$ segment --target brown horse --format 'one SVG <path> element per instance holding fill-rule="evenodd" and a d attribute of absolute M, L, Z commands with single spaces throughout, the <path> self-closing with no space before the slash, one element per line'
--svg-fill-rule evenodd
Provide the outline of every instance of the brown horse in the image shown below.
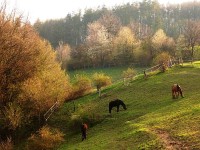
<path fill-rule="evenodd" d="M 181 88 L 178 84 L 174 84 L 172 87 L 172 98 L 174 99 L 179 97 L 179 92 L 180 94 L 183 99 L 183 93 Z"/>
<path fill-rule="evenodd" d="M 81 126 L 82 140 L 83 142 L 84 138 L 86 141 L 86 134 L 87 136 L 86 130 L 87 132 L 88 127 L 86 123 L 82 123 Z"/>

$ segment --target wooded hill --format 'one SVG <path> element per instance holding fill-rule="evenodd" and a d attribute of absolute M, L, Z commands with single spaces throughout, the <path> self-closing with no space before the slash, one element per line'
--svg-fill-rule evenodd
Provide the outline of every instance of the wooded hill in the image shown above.
<path fill-rule="evenodd" d="M 133 3 L 128 3 L 124 5 L 114 7 L 110 9 L 103 7 L 96 10 L 90 9 L 86 9 L 83 15 L 81 12 L 73 14 L 68 14 L 65 18 L 57 20 L 50 20 L 43 22 L 37 21 L 34 25 L 35 28 L 43 38 L 47 39 L 56 49 L 58 55 L 58 59 L 62 64 L 62 69 L 70 69 L 91 68 L 129 65 L 136 64 L 142 66 L 148 66 L 154 63 L 154 59 L 164 52 L 168 53 L 170 57 L 174 58 L 195 59 L 199 59 L 198 47 L 200 36 L 199 38 L 200 28 L 199 18 L 200 8 L 200 2 L 193 2 L 183 3 L 179 5 L 171 5 L 163 6 L 156 1 L 148 0 L 144 0 L 143 2 Z"/>
<path fill-rule="evenodd" d="M 113 14 L 118 17 L 122 26 L 126 26 L 130 25 L 134 23 L 137 24 L 137 34 L 139 34 L 139 25 L 140 23 L 141 30 L 140 32 L 144 32 L 146 28 L 151 28 L 154 34 L 158 29 L 162 28 L 167 35 L 176 39 L 183 31 L 182 27 L 183 27 L 185 21 L 190 20 L 200 20 L 200 2 L 195 1 L 193 2 L 189 2 L 180 4 L 171 4 L 166 6 L 160 5 L 157 1 L 149 0 L 143 0 L 143 2 L 128 3 L 124 5 L 115 6 L 111 9 L 109 9 L 104 6 L 100 8 L 96 9 L 86 9 L 84 13 L 78 12 L 80 13 L 70 13 L 65 15 L 67 17 L 56 20 L 49 20 L 44 22 L 36 21 L 34 25 L 36 29 L 37 29 L 41 36 L 50 41 L 51 44 L 55 47 L 59 46 L 59 41 L 63 41 L 64 43 L 68 43 L 69 45 L 74 46 L 78 45 L 84 42 L 87 34 L 87 25 L 97 20 L 105 14 L 109 12 Z"/>

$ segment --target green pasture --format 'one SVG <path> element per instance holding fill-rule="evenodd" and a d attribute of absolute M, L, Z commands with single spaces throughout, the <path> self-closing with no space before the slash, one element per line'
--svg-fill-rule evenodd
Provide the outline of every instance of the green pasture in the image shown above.
<path fill-rule="evenodd" d="M 55 127 L 61 128 L 65 135 L 65 141 L 59 148 L 59 150 L 110 150 L 114 149 L 121 150 L 165 150 L 166 146 L 164 141 L 157 133 L 161 131 L 168 134 L 170 138 L 178 142 L 182 149 L 187 148 L 196 150 L 200 148 L 200 62 L 196 62 L 192 64 L 189 63 L 182 66 L 176 66 L 167 70 L 165 73 L 158 73 L 146 79 L 141 77 L 135 80 L 132 80 L 128 86 L 123 85 L 123 83 L 114 84 L 103 91 L 106 96 L 100 100 L 97 93 L 93 93 L 83 97 L 73 102 L 65 103 L 61 109 L 51 117 L 49 124 Z M 118 113 L 113 108 L 111 116 L 108 112 L 108 102 L 116 98 L 118 98 L 123 100 L 127 106 L 127 110 L 120 109 Z M 73 121 L 75 117 L 88 123 L 89 125 L 87 141 L 81 141 L 81 135 L 79 127 Z M 171 92 L 171 86 L 175 83 L 179 83 L 183 90 L 184 98 L 172 99 Z M 70 123 L 72 128 L 68 128 Z M 110 72 L 115 73 L 111 69 Z"/>
<path fill-rule="evenodd" d="M 138 74 L 142 73 L 144 69 L 145 68 L 132 67 L 128 67 L 128 66 L 126 67 L 118 67 L 102 68 L 96 68 L 86 69 L 76 70 L 66 72 L 68 73 L 71 80 L 73 81 L 73 79 L 76 74 L 83 74 L 89 77 L 93 77 L 91 76 L 95 73 L 104 73 L 106 75 L 110 76 L 112 78 L 112 82 L 116 82 L 122 80 L 123 76 L 122 78 L 123 71 L 125 71 L 129 68 L 130 68 L 134 69 L 137 73 Z"/>

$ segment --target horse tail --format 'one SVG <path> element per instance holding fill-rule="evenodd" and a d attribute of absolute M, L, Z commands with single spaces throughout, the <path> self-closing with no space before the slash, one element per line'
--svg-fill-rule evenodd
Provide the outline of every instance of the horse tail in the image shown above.
<path fill-rule="evenodd" d="M 181 87 L 179 91 L 181 96 L 183 99 L 183 93 Z"/>

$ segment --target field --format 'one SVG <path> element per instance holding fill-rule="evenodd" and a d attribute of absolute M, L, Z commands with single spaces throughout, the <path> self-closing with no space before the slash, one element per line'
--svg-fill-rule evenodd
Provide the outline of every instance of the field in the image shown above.
<path fill-rule="evenodd" d="M 123 85 L 123 83 L 117 83 L 103 90 L 105 97 L 99 100 L 97 93 L 93 93 L 83 97 L 73 102 L 68 102 L 56 113 L 52 117 L 49 123 L 55 127 L 61 128 L 65 135 L 65 141 L 59 148 L 59 150 L 64 150 L 68 149 L 73 150 L 109 150 L 113 149 L 124 150 L 149 150 L 182 149 L 200 149 L 200 83 L 200 61 L 193 64 L 184 64 L 184 66 L 176 66 L 167 70 L 165 73 L 159 73 L 146 79 L 141 77 L 135 80 L 132 80 L 128 86 Z M 108 112 L 108 102 L 116 98 L 118 98 L 123 100 L 127 106 L 127 110 L 119 109 L 121 110 L 117 113 L 115 108 L 110 115 Z M 184 98 L 172 99 L 171 92 L 171 86 L 175 83 L 179 83 L 183 90 Z M 89 125 L 87 140 L 82 142 L 79 126 L 80 121 L 86 121 Z M 73 110 L 75 105 L 75 113 Z"/>
<path fill-rule="evenodd" d="M 83 74 L 90 77 L 95 73 L 97 72 L 98 73 L 104 73 L 104 74 L 109 76 L 112 77 L 112 81 L 115 82 L 120 81 L 122 79 L 122 75 L 123 71 L 125 71 L 129 68 L 127 67 L 112 67 L 110 68 L 105 68 L 89 69 L 79 70 L 69 71 L 68 73 L 71 79 L 73 80 L 74 76 L 74 75 L 79 74 Z M 137 74 L 139 74 L 143 72 L 144 68 L 139 68 L 135 67 L 137 68 L 134 67 L 133 69 L 136 70 Z"/>

